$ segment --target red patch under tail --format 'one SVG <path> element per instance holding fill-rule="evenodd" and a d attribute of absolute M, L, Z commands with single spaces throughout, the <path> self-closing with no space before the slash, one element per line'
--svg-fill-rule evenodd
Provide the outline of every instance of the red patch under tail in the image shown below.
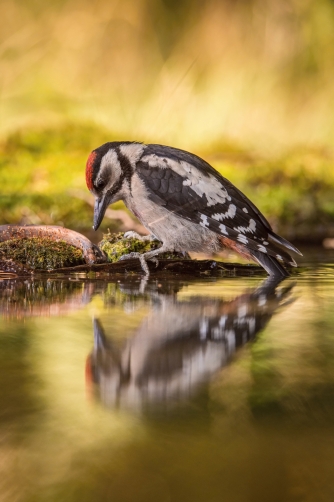
<path fill-rule="evenodd" d="M 247 248 L 241 244 L 238 243 L 228 238 L 224 237 L 219 237 L 222 247 L 230 249 L 235 252 L 239 254 L 244 258 L 248 260 L 254 261 L 254 259 Z"/>

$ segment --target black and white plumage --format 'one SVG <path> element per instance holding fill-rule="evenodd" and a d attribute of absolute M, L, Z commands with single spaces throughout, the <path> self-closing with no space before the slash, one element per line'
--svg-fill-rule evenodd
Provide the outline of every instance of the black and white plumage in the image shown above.
<path fill-rule="evenodd" d="M 113 340 L 114 328 L 106 335 L 102 325 L 98 319 L 94 319 L 94 348 L 87 360 L 86 372 L 88 388 L 94 383 L 100 399 L 108 407 L 140 409 L 149 405 L 166 404 L 173 406 L 194 395 L 219 371 L 229 363 L 238 349 L 256 338 L 259 332 L 265 328 L 278 308 L 284 308 L 294 301 L 290 296 L 294 285 L 278 288 L 281 278 L 266 278 L 258 288 L 248 290 L 232 299 L 202 297 L 178 298 L 176 283 L 173 284 L 173 291 L 163 291 L 153 282 L 146 292 L 145 304 L 149 309 L 146 316 L 135 330 L 127 339 L 121 349 L 117 340 Z M 124 294 L 131 303 L 143 302 L 139 295 L 138 283 L 128 282 L 117 286 L 122 293 L 120 307 L 124 307 Z"/>
<path fill-rule="evenodd" d="M 225 247 L 232 249 L 247 258 L 255 260 L 271 275 L 288 276 L 287 272 L 281 263 L 297 266 L 289 252 L 301 253 L 292 244 L 274 233 L 269 223 L 253 203 L 232 184 L 202 159 L 191 153 L 171 147 L 152 144 L 147 145 L 133 142 L 109 142 L 92 151 L 88 159 L 86 169 L 86 179 L 88 188 L 96 197 L 94 213 L 94 230 L 98 228 L 109 204 L 122 200 L 154 237 L 163 242 L 160 248 L 138 256 L 146 273 L 148 269 L 145 260 L 150 259 L 161 253 L 169 251 L 186 252 L 216 252 Z"/>

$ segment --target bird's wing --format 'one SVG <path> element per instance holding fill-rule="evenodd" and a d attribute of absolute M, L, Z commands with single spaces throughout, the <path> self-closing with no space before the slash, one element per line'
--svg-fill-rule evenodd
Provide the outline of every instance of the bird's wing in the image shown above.
<path fill-rule="evenodd" d="M 180 149 L 153 144 L 155 145 L 147 145 L 145 152 L 145 159 L 149 156 L 157 158 L 165 162 L 169 162 L 172 169 L 177 164 L 193 166 L 202 177 L 207 178 L 210 186 L 210 178 L 214 178 L 228 190 L 232 198 L 241 203 L 239 204 L 245 203 L 247 208 L 251 208 L 253 212 L 267 229 L 271 231 L 271 225 L 264 216 L 250 200 L 227 179 L 225 178 L 219 173 L 209 164 L 201 158 L 196 155 Z"/>
<path fill-rule="evenodd" d="M 192 154 L 168 147 L 161 147 L 152 144 L 152 151 L 148 146 L 144 155 L 137 164 L 137 173 L 144 183 L 148 192 L 148 196 L 152 201 L 185 219 L 201 225 L 216 233 L 245 245 L 248 249 L 265 253 L 292 264 L 293 260 L 285 250 L 287 246 L 283 243 L 277 242 L 280 238 L 273 233 L 269 224 L 260 212 L 241 192 L 206 163 Z M 273 242 L 271 238 L 272 234 L 277 239 Z M 292 244 L 290 249 L 294 250 Z"/>

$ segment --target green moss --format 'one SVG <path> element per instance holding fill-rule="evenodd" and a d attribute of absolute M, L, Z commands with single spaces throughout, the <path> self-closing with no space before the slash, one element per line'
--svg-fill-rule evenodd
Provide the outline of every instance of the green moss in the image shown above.
<path fill-rule="evenodd" d="M 105 252 L 109 261 L 114 263 L 118 261 L 121 256 L 134 252 L 144 253 L 149 251 L 155 249 L 160 246 L 160 241 L 155 241 L 149 242 L 141 241 L 135 238 L 124 238 L 124 233 L 107 233 L 109 234 L 104 234 L 103 239 L 99 244 L 100 249 Z"/>
<path fill-rule="evenodd" d="M 144 253 L 156 249 L 162 245 L 158 240 L 152 241 L 144 241 L 134 238 L 124 238 L 124 233 L 110 233 L 104 234 L 103 239 L 99 244 L 100 249 L 105 252 L 109 261 L 113 263 L 118 261 L 121 256 L 134 252 Z M 164 253 L 158 256 L 164 259 L 172 259 L 179 258 L 181 254 L 175 253 Z M 184 257 L 182 254 L 182 259 L 186 259 L 190 257 L 186 254 Z"/>
<path fill-rule="evenodd" d="M 25 239 L 14 239 L 0 243 L 0 256 L 13 259 L 16 262 L 27 265 L 33 269 L 51 270 L 57 268 L 78 265 L 84 263 L 81 250 L 70 245 L 63 241 L 56 242 L 53 240 L 45 238 L 35 238 Z"/>

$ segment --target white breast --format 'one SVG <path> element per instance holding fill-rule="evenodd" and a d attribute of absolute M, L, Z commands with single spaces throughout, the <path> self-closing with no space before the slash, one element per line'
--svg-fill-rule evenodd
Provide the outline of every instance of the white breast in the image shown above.
<path fill-rule="evenodd" d="M 198 224 L 179 217 L 172 212 L 150 200 L 144 184 L 137 174 L 134 174 L 132 181 L 132 194 L 128 193 L 124 198 L 124 201 L 127 206 L 138 218 L 147 229 L 172 250 L 180 252 L 186 251 L 201 252 L 212 252 L 218 249 L 219 243 L 217 234 Z"/>

